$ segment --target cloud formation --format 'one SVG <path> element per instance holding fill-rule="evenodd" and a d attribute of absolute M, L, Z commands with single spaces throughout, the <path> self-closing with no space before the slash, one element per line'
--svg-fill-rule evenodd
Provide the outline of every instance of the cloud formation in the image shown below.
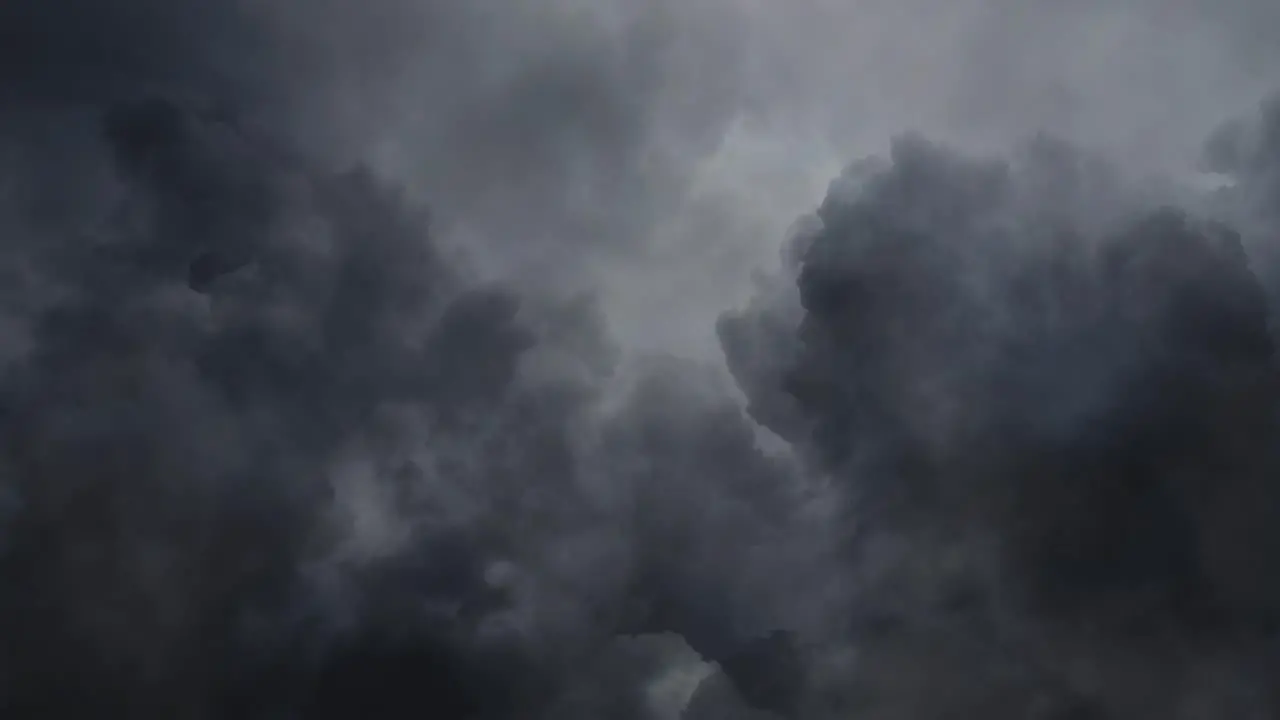
<path fill-rule="evenodd" d="M 0 575 L 0 708 L 13 717 L 487 718 L 924 717 L 1217 717 L 1273 714 L 1274 627 L 1280 592 L 1261 569 L 1274 551 L 1274 380 L 1267 252 L 1274 184 L 1273 109 L 1217 132 L 1205 157 L 1230 186 L 1195 203 L 1141 178 L 1202 123 L 1166 127 L 1132 154 L 1101 158 L 1043 136 L 997 158 L 904 134 L 886 157 L 853 164 L 814 214 L 793 225 L 777 273 L 755 278 L 755 297 L 713 322 L 750 284 L 755 245 L 806 192 L 782 187 L 816 169 L 787 164 L 866 142 L 857 120 L 897 127 L 916 112 L 998 140 L 1043 126 L 1090 141 L 1115 113 L 1070 95 L 1025 114 L 995 110 L 1062 65 L 1049 56 L 1004 80 L 983 74 L 1054 23 L 1100 23 L 1101 8 L 992 21 L 993 2 L 955 5 L 970 33 L 936 30 L 961 63 L 933 79 L 878 75 L 887 109 L 851 108 L 843 69 L 854 59 L 919 68 L 915 46 L 868 42 L 834 58 L 846 10 L 804 2 L 782 19 L 771 6 L 722 0 L 585 3 L 561 0 L 506 7 L 403 0 L 345 3 L 42 0 L 0 6 Z M 1127 68 L 1161 66 L 1139 34 L 1121 32 L 1107 50 Z M 867 9 L 864 28 L 925 30 L 912 10 Z M 722 355 L 732 378 L 705 363 L 633 352 L 636 346 Z M 1206 40 L 1205 75 L 1228 75 L 1223 46 Z M 1097 80 L 1088 67 L 1062 72 L 1068 91 Z M 1140 100 L 1122 106 L 1142 121 L 1159 112 Z M 752 158 L 727 156 L 763 138 Z"/>
<path fill-rule="evenodd" d="M 1239 232 L 1168 206 L 1143 211 L 1109 197 L 1086 155 L 1042 138 L 1008 160 L 968 158 L 914 135 L 896 141 L 888 158 L 853 165 L 793 241 L 795 293 L 760 297 L 757 307 L 723 319 L 720 333 L 757 418 L 797 444 L 848 491 L 849 523 L 859 527 L 850 558 L 859 568 L 860 611 L 877 619 L 858 635 L 862 666 L 846 675 L 843 701 L 870 717 L 1027 717 L 1039 712 L 1085 712 L 1084 717 L 1213 717 L 1273 714 L 1274 632 L 1280 597 L 1264 568 L 1276 549 L 1276 369 L 1267 293 L 1250 266 Z M 770 364 L 759 349 L 779 346 L 785 361 Z M 1267 166 L 1266 155 L 1249 155 L 1245 166 Z"/>

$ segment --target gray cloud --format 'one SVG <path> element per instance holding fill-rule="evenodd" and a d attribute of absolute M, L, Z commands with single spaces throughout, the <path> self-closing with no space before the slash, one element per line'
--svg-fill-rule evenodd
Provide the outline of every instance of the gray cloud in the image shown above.
<path fill-rule="evenodd" d="M 688 708 L 691 717 L 780 713 L 824 718 L 856 701 L 883 715 L 1089 703 L 1138 718 L 1161 707 L 1140 689 L 1192 671 L 1204 681 L 1159 701 L 1219 714 L 1228 695 L 1253 708 L 1273 590 L 1249 571 L 1267 546 L 1268 487 L 1233 465 L 1218 488 L 1194 473 L 1169 491 L 1170 464 L 1122 447 L 1139 421 L 1207 469 L 1229 458 L 1269 468 L 1261 449 L 1205 431 L 1197 412 L 1264 445 L 1267 385 L 1222 380 L 1222 364 L 1266 374 L 1253 279 L 1210 225 L 1144 209 L 1176 195 L 1143 176 L 1186 166 L 1208 130 L 1260 95 L 1261 10 L 1237 4 L 1026 6 L 1016 12 L 999 2 L 773 4 L 725 0 L 458 4 L 431 0 L 194 2 L 43 0 L 0 7 L 0 564 L 14 589 L 0 596 L 0 701 L 13 717 L 346 717 L 375 708 L 443 717 L 672 717 L 687 687 L 719 667 Z M 1264 123 L 1221 130 L 1210 154 L 1235 185 L 1203 206 L 1240 226 L 1255 274 L 1263 280 L 1271 173 Z M 908 128 L 966 147 L 999 147 L 1043 129 L 1100 149 L 1108 162 L 1045 139 L 1002 161 L 974 160 L 915 138 L 838 181 L 815 218 L 792 224 L 845 162 Z M 1166 369 L 1174 405 L 1121 398 L 1130 374 Z M 1206 312 L 1205 335 L 1165 334 L 1166 302 Z M 1117 641 L 1136 607 L 1169 620 L 1155 640 Z M 1087 244 L 1045 250 L 1074 233 L 1117 257 L 1113 276 Z M 1120 567 L 1098 557 L 1090 539 L 1113 529 Z M 781 273 L 757 275 L 789 232 Z M 847 316 L 851 292 L 871 302 L 859 323 Z M 864 248 L 881 231 L 920 239 Z M 1159 644 L 1192 638 L 1185 663 Z M 1123 463 L 1148 467 L 1135 490 Z M 1211 500 L 1185 518 L 1189 494 Z M 1167 604 L 1175 586 L 1196 603 Z"/>
<path fill-rule="evenodd" d="M 498 246 L 469 248 L 470 262 L 436 240 L 426 211 L 368 170 L 344 170 L 360 135 L 325 94 L 342 88 L 340 71 L 304 62 L 323 58 L 340 20 L 356 45 L 336 53 L 375 83 L 407 45 L 378 46 L 396 24 L 439 16 L 421 39 L 484 34 L 493 18 L 411 5 L 350 16 L 339 6 L 290 28 L 287 7 L 219 8 L 194 16 L 169 5 L 63 5 L 6 11 L 27 39 L 6 49 L 7 97 L 16 111 L 4 118 L 7 177 L 4 324 L 12 338 L 3 373 L 4 569 L 15 590 L 0 597 L 5 635 L 1 702 L 16 717 L 89 713 L 105 716 L 347 717 L 359 708 L 449 717 L 586 716 L 608 706 L 646 717 L 646 689 L 670 650 L 629 648 L 619 632 L 679 632 L 709 657 L 727 657 L 778 620 L 750 596 L 703 599 L 697 589 L 749 584 L 772 559 L 751 556 L 790 505 L 774 496 L 791 475 L 757 451 L 751 431 L 724 392 L 693 398 L 708 375 L 676 363 L 644 371 L 645 385 L 615 408 L 602 404 L 615 353 L 590 302 L 533 284 L 487 282 Z M 569 205 L 581 163 L 622 171 L 620 188 L 648 192 L 642 160 L 653 124 L 686 122 L 644 114 L 668 70 L 655 69 L 670 21 L 656 11 L 629 22 L 620 49 L 582 32 L 539 38 L 522 58 L 515 40 L 506 63 L 434 91 L 451 102 L 439 149 L 452 172 L 434 194 L 444 211 L 487 213 L 490 201 L 508 209 L 488 231 L 552 230 L 580 214 Z M 630 208 L 587 197 L 616 241 L 629 243 Z M 545 251 L 563 249 L 566 278 L 575 238 L 532 237 Z M 742 567 L 702 577 L 724 551 L 743 557 Z M 707 142 L 702 110 L 687 117 L 692 146 Z M 738 608 L 755 626 L 723 623 L 718 606 Z M 65 21 L 78 15 L 99 33 Z M 721 502 L 742 507 L 719 517 Z"/>
<path fill-rule="evenodd" d="M 889 157 L 852 166 L 793 242 L 798 261 L 781 274 L 795 280 L 797 294 L 771 292 L 721 322 L 721 337 L 756 418 L 796 444 L 847 489 L 849 522 L 858 529 L 849 551 L 868 625 L 851 630 L 863 664 L 839 676 L 838 703 L 872 717 L 1033 716 L 1040 711 L 1094 717 L 1269 715 L 1276 711 L 1269 684 L 1280 593 L 1259 569 L 1276 547 L 1274 485 L 1276 376 L 1267 289 L 1253 272 L 1240 235 L 1229 227 L 1170 208 L 1141 210 L 1142 195 L 1119 203 L 1072 148 L 1041 139 L 1009 161 L 965 157 L 913 135 L 896 140 Z M 1235 141 L 1260 150 L 1245 166 L 1268 166 L 1266 145 L 1244 134 Z M 1206 677 L 1174 691 L 1175 677 Z"/>

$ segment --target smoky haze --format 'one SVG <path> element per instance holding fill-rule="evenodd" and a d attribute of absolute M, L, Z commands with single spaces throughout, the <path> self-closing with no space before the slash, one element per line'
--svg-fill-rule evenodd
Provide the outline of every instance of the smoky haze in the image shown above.
<path fill-rule="evenodd" d="M 1273 718 L 1280 588 L 1267 571 L 1279 548 L 1273 341 L 1279 104 L 1268 100 L 1279 15 L 1265 2 L 1012 3 L 1001 0 L 764 3 L 753 0 L 322 1 L 13 0 L 0 6 L 0 712 L 12 718 L 926 718 Z"/>

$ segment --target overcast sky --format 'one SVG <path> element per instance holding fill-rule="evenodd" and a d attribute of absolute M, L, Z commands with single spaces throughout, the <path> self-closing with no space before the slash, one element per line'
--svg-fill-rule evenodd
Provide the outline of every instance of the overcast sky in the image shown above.
<path fill-rule="evenodd" d="M 752 267 L 772 264 L 788 224 L 816 203 L 839 168 L 859 156 L 884 150 L 891 136 L 913 128 L 966 147 L 999 149 L 1037 130 L 1060 134 L 1155 171 L 1189 170 L 1205 134 L 1224 118 L 1251 107 L 1267 91 L 1276 12 L 1263 2 L 1206 0 L 1099 2 L 1012 2 L 1008 0 L 689 0 L 546 0 L 444 7 L 446 3 L 382 1 L 351 16 L 350 5 L 329 2 L 300 16 L 292 4 L 277 1 L 278 46 L 293 46 L 298 102 L 325 122 L 310 124 L 318 142 L 371 161 L 423 192 L 459 243 L 489 249 L 490 267 L 530 279 L 601 286 L 618 334 L 640 347 L 699 354 L 714 350 L 707 329 L 717 312 L 744 296 Z"/>
<path fill-rule="evenodd" d="M 237 596 L 241 558 L 279 551 L 278 582 L 289 590 L 309 532 L 330 522 L 308 492 L 346 487 L 387 491 L 368 502 L 398 518 L 401 467 L 423 469 L 430 507 L 474 535 L 422 543 L 426 566 L 462 547 L 460 564 L 529 555 L 517 603 L 543 662 L 573 637 L 614 636 L 614 618 L 586 611 L 631 598 L 630 552 L 691 603 L 710 640 L 679 629 L 691 646 L 733 635 L 716 604 L 733 605 L 763 628 L 779 617 L 817 636 L 841 625 L 850 606 L 839 492 L 754 446 L 754 428 L 709 377 L 678 363 L 654 364 L 635 393 L 606 408 L 607 344 L 722 363 L 737 356 L 739 386 L 783 436 L 798 391 L 790 383 L 799 315 L 765 297 L 722 351 L 716 319 L 753 296 L 753 274 L 775 270 L 790 227 L 820 204 L 843 167 L 913 130 L 965 152 L 1002 151 L 1043 130 L 1106 154 L 1128 175 L 1189 176 L 1205 139 L 1223 120 L 1249 114 L 1274 86 L 1280 4 L 1258 0 L 432 0 L 0 0 L 0 357 L 0 480 L 13 487 L 18 557 L 32 578 L 20 598 L 0 595 L 0 620 L 28 634 L 17 652 L 49 657 L 47 634 L 84 617 L 99 633 L 67 647 L 131 648 L 147 678 L 201 670 L 170 662 L 205 625 L 196 600 Z M 989 175 L 925 143 L 903 143 L 882 192 L 866 195 L 886 216 L 968 205 L 974 223 L 997 211 L 978 181 Z M 940 342 L 915 344 L 893 400 L 926 418 L 965 406 L 922 382 L 972 368 Z M 153 584 L 146 559 L 192 527 L 185 563 L 227 571 L 207 592 L 200 572 Z M 846 433 L 838 381 L 804 411 L 836 429 L 807 441 L 876 445 L 875 422 Z M 565 517 L 521 536 L 499 500 L 537 486 Z M 811 352 L 809 371 L 844 370 L 858 354 L 834 316 L 812 324 L 836 338 L 831 362 Z M 379 514 L 361 515 L 366 497 L 355 490 L 331 503 L 387 544 Z M 582 292 L 599 296 L 604 333 L 587 313 L 545 301 Z M 100 486 L 119 503 L 81 502 L 84 518 L 64 512 L 63 499 Z M 137 599 L 99 612 L 100 587 L 136 590 Z M 862 488 L 855 472 L 817 451 L 821 470 Z M 1040 380 L 1060 392 L 1060 364 L 1050 348 Z M 866 229 L 854 222 L 827 232 L 828 245 Z M 1263 546 L 1244 535 L 1236 545 L 1250 563 Z M 100 544 L 118 565 L 105 565 L 79 551 Z M 972 228 L 954 247 L 981 260 Z M 955 443 L 957 474 L 979 466 Z M 476 286 L 475 273 L 501 280 L 502 292 Z M 931 277 L 904 255 L 904 277 Z M 431 232 L 417 226 L 417 208 L 430 208 Z M 59 602 L 44 612 L 31 585 Z M 1033 401 L 1019 424 L 1055 403 Z M 379 182 L 342 171 L 370 165 Z M 156 622 L 150 635 L 120 617 Z M 409 584 L 385 595 L 417 597 Z"/>

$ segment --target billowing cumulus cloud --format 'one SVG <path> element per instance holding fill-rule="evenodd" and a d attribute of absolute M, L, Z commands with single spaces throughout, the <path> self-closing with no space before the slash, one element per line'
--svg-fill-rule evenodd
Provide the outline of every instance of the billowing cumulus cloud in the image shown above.
<path fill-rule="evenodd" d="M 341 115 L 310 122 L 320 95 L 290 95 L 326 57 L 316 38 L 333 38 L 348 8 L 321 8 L 315 23 L 280 28 L 286 8 L 260 6 L 93 5 L 67 2 L 6 8 L 6 82 L 3 329 L 4 617 L 3 701 L 14 716 L 348 717 L 361 712 L 477 717 L 650 712 L 649 690 L 676 648 L 613 639 L 640 631 L 708 638 L 707 657 L 729 654 L 771 628 L 742 628 L 720 616 L 720 606 L 754 612 L 752 597 L 732 598 L 731 585 L 761 584 L 752 552 L 787 513 L 787 467 L 765 457 L 727 395 L 703 387 L 716 374 L 664 363 L 615 409 L 603 394 L 617 357 L 588 298 L 526 294 L 485 281 L 477 263 L 438 243 L 428 210 L 368 169 L 347 169 L 343 150 L 308 146 L 343 130 Z M 511 60 L 490 92 L 479 86 L 487 68 L 452 90 L 477 94 L 474 118 L 450 109 L 456 148 L 485 149 L 490 159 L 439 197 L 448 209 L 481 197 L 478 183 L 525 188 L 515 202 L 565 202 L 577 162 L 634 168 L 649 126 L 633 82 L 663 90 L 644 55 L 666 36 L 627 21 L 624 49 L 586 38 L 582 48 L 536 47 L 536 63 Z M 423 13 L 459 27 L 425 25 L 427 35 L 475 32 L 491 20 L 451 9 L 403 5 L 351 16 L 371 44 L 337 52 L 354 67 L 383 68 L 375 39 Z M 689 138 L 696 143 L 703 111 L 693 111 Z M 719 562 L 724 551 L 744 559 L 741 568 Z M 703 599 L 695 587 L 722 590 L 722 599 Z"/>
<path fill-rule="evenodd" d="M 1166 16 L 1142 5 L 997 13 L 1002 2 L 957 3 L 940 16 L 925 3 L 779 6 L 726 0 L 527 3 L 45 0 L 0 6 L 0 638 L 0 709 L 9 717 L 353 718 L 1070 717 L 1270 717 L 1279 590 L 1264 570 L 1277 545 L 1273 483 L 1276 384 L 1271 332 L 1275 108 L 1216 130 L 1202 156 L 1222 186 L 1214 193 L 1149 180 L 1253 98 L 1249 8 L 1182 4 Z M 889 154 L 849 166 L 812 216 L 814 180 L 895 134 Z M 1098 29 L 1086 50 L 1047 42 L 1052 27 Z M 1173 55 L 1142 29 L 1156 16 L 1187 42 Z M 1004 155 L 952 149 L 962 141 L 1006 148 Z"/>
<path fill-rule="evenodd" d="M 1032 717 L 1038 712 L 1085 712 L 1087 717 L 1218 717 L 1274 713 L 1272 636 L 1280 595 L 1264 568 L 1280 544 L 1274 529 L 1280 502 L 1275 486 L 1277 378 L 1267 293 L 1252 269 L 1240 234 L 1223 224 L 1159 204 L 1146 210 L 1097 191 L 1108 186 L 1084 153 L 1041 139 L 1007 161 L 974 159 L 909 135 L 894 143 L 889 157 L 852 166 L 793 240 L 794 291 L 759 295 L 756 306 L 722 320 L 721 335 L 757 418 L 797 444 L 846 491 L 861 607 L 875 622 L 853 633 L 862 662 L 843 677 L 845 706 L 871 717 Z M 1266 176 L 1265 142 L 1242 137 L 1251 174 Z"/>

